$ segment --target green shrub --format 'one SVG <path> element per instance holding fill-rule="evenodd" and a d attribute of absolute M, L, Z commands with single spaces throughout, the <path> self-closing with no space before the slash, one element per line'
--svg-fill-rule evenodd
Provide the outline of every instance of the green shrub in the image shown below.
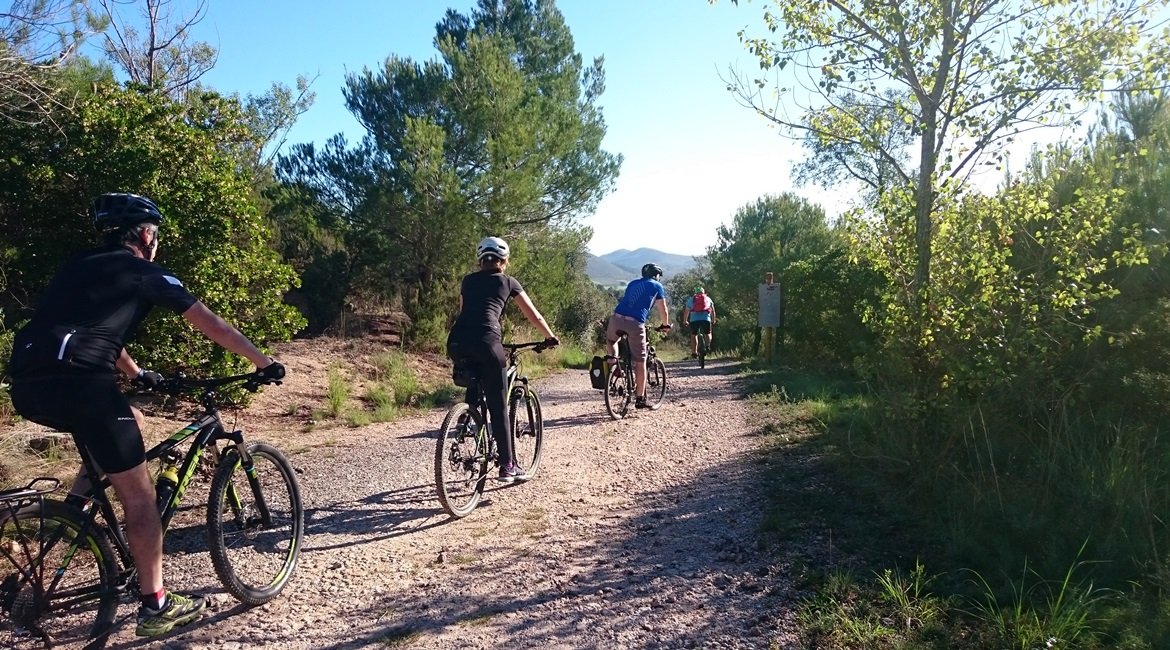
<path fill-rule="evenodd" d="M 404 354 L 395 350 L 389 350 L 372 356 L 371 361 L 375 367 L 375 377 L 387 386 L 396 406 L 405 406 L 411 404 L 419 392 L 419 382 L 413 371 L 408 364 Z"/>
<path fill-rule="evenodd" d="M 334 366 L 328 370 L 328 384 L 326 392 L 326 405 L 324 413 L 327 417 L 337 418 L 345 414 L 350 391 L 349 384 L 340 367 Z"/>
<path fill-rule="evenodd" d="M 165 217 L 159 261 L 182 279 L 186 287 L 212 310 L 259 343 L 286 340 L 304 326 L 304 319 L 282 299 L 296 281 L 295 273 L 269 247 L 269 231 L 259 213 L 249 176 L 233 155 L 251 136 L 238 101 L 207 92 L 180 104 L 161 94 L 107 86 L 79 100 L 74 110 L 37 124 L 0 120 L 0 149 L 13 154 L 0 167 L 0 186 L 7 188 L 0 200 L 0 215 L 16 215 L 20 218 L 0 218 L 0 238 L 16 252 L 9 265 L 21 272 L 9 276 L 4 295 L 31 305 L 61 263 L 75 251 L 95 244 L 87 210 L 88 201 L 101 192 L 126 191 L 147 195 L 157 202 Z M 163 370 L 179 365 L 213 374 L 246 371 L 248 362 L 216 345 L 175 315 L 157 311 L 143 325 L 131 352 L 141 364 Z M 8 319 L 25 317 L 25 313 L 5 313 Z"/>

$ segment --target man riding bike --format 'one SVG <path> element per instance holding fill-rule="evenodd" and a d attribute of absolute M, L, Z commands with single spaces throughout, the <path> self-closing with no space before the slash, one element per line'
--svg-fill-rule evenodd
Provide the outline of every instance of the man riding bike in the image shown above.
<path fill-rule="evenodd" d="M 477 246 L 477 259 L 481 269 L 464 277 L 461 285 L 459 314 L 447 339 L 448 356 L 457 363 L 468 363 L 475 369 L 488 409 L 499 457 L 499 480 L 508 483 L 527 480 L 527 470 L 514 462 L 511 425 L 506 415 L 506 369 L 509 363 L 503 347 L 500 321 L 507 301 L 513 298 L 528 321 L 543 334 L 550 347 L 557 345 L 559 341 L 518 281 L 505 273 L 510 257 L 509 245 L 499 237 L 487 237 Z M 467 404 L 475 404 L 478 398 L 468 387 Z"/>
<path fill-rule="evenodd" d="M 138 573 L 140 603 L 136 635 L 155 636 L 196 620 L 207 604 L 202 596 L 183 595 L 163 589 L 162 532 L 154 485 L 146 465 L 142 413 L 130 405 L 116 383 L 116 369 L 148 388 L 163 380 L 159 373 L 140 368 L 124 348 L 153 307 L 161 306 L 181 315 L 211 340 L 254 363 L 268 379 L 284 377 L 284 367 L 263 353 L 247 338 L 191 295 L 171 272 L 152 262 L 157 254 L 162 214 L 152 200 L 135 194 L 111 193 L 96 197 L 88 210 L 104 245 L 78 254 L 61 266 L 45 290 L 31 320 L 16 334 L 8 367 L 12 404 L 21 417 L 71 434 L 77 445 L 87 449 L 110 481 L 123 507 L 127 538 Z M 77 505 L 88 488 L 83 467 L 67 500 Z"/>
<path fill-rule="evenodd" d="M 696 286 L 692 296 L 687 299 L 683 315 L 683 320 L 688 323 L 691 331 L 690 342 L 691 358 L 698 358 L 698 336 L 704 336 L 706 340 L 706 349 L 710 351 L 712 336 L 712 327 L 717 321 L 714 302 L 706 293 L 702 286 Z"/>
<path fill-rule="evenodd" d="M 671 325 L 667 308 L 665 289 L 659 280 L 664 272 L 656 263 L 646 263 L 641 270 L 641 278 L 631 281 L 626 287 L 624 295 L 609 319 L 606 335 L 607 361 L 611 364 L 616 363 L 616 344 L 622 332 L 627 333 L 635 374 L 635 409 L 655 409 L 646 402 L 646 367 L 648 344 L 646 325 L 651 309 L 656 306 L 664 329 L 669 329 Z"/>

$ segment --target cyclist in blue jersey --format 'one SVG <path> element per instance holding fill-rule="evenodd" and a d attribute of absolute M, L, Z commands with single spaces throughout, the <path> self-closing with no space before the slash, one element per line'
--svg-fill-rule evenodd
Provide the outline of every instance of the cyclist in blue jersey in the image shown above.
<path fill-rule="evenodd" d="M 635 374 L 635 408 L 640 409 L 657 408 L 646 403 L 646 365 L 648 346 L 646 326 L 652 308 L 657 308 L 663 327 L 670 329 L 670 322 L 665 290 L 659 279 L 664 273 L 656 263 L 646 263 L 641 270 L 641 278 L 628 283 L 623 297 L 609 319 L 606 336 L 607 361 L 612 364 L 617 362 L 615 346 L 622 332 L 627 333 Z"/>

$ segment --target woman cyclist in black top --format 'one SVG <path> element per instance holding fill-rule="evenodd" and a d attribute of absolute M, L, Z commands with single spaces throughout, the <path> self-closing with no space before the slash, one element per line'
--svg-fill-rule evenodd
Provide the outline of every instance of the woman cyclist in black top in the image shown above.
<path fill-rule="evenodd" d="M 447 340 L 448 355 L 453 361 L 466 363 L 475 370 L 487 404 L 499 455 L 499 480 L 508 483 L 527 480 L 526 469 L 515 465 L 510 427 L 506 414 L 506 376 L 507 358 L 502 343 L 500 320 L 507 301 L 513 297 L 522 313 L 545 337 L 550 347 L 560 343 L 518 281 L 505 273 L 510 253 L 507 243 L 498 237 L 487 237 L 476 247 L 480 270 L 463 277 L 460 296 L 460 312 Z M 477 396 L 468 388 L 467 403 L 474 403 Z"/>

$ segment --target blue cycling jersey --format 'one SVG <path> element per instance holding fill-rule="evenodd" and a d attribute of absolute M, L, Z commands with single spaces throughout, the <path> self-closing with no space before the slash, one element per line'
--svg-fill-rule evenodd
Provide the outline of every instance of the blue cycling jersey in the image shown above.
<path fill-rule="evenodd" d="M 656 280 L 647 278 L 640 278 L 628 283 L 623 297 L 615 309 L 614 313 L 631 318 L 643 324 L 647 322 L 650 310 L 656 300 L 661 299 L 665 300 L 666 295 L 664 286 Z"/>

